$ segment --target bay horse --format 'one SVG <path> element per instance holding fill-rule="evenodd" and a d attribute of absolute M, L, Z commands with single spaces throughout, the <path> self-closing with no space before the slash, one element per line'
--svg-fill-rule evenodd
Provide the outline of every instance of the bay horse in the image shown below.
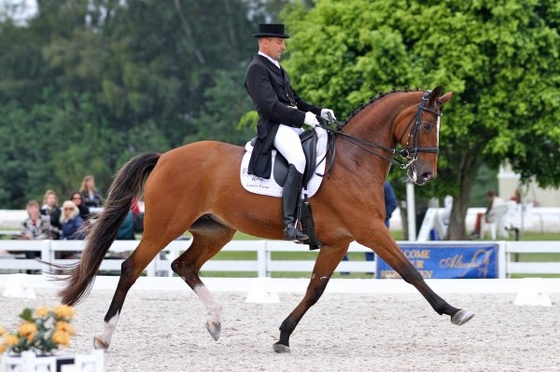
<path fill-rule="evenodd" d="M 66 266 L 65 286 L 59 293 L 63 304 L 73 305 L 84 299 L 90 290 L 101 263 L 129 210 L 133 198 L 143 196 L 145 202 L 144 233 L 136 249 L 124 260 L 117 288 L 105 317 L 103 331 L 93 339 L 95 347 L 105 349 L 109 347 L 127 293 L 142 272 L 158 253 L 187 230 L 192 234 L 192 244 L 171 265 L 172 270 L 186 282 L 204 304 L 208 312 L 206 327 L 213 339 L 218 340 L 221 331 L 222 307 L 206 287 L 199 275 L 200 268 L 229 242 L 237 231 L 268 239 L 283 239 L 283 230 L 280 198 L 253 194 L 245 190 L 240 183 L 240 163 L 245 151 L 243 147 L 212 141 L 201 141 L 176 148 L 162 154 L 150 152 L 138 155 L 122 166 L 110 186 L 104 208 L 89 229 L 80 261 L 75 266 Z M 303 299 L 280 325 L 280 339 L 272 346 L 275 352 L 289 352 L 290 336 L 304 315 L 321 297 L 334 271 L 353 240 L 369 247 L 404 279 L 419 291 L 437 313 L 450 315 L 452 324 L 462 325 L 475 315 L 471 312 L 453 307 L 435 293 L 404 255 L 384 223 L 384 205 L 383 184 L 395 155 L 397 146 L 401 146 L 402 163 L 411 181 L 420 186 L 437 176 L 441 106 L 451 99 L 452 92 L 442 93 L 441 87 L 425 91 L 394 91 L 375 98 L 352 114 L 348 120 L 334 132 L 329 169 L 317 193 L 310 199 L 317 236 L 323 245 L 318 253 L 309 284 Z"/>

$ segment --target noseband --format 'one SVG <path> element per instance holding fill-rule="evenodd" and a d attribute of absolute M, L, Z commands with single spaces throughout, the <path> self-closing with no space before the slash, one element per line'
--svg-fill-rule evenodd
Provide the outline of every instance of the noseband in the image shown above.
<path fill-rule="evenodd" d="M 439 118 L 442 114 L 426 107 L 431 91 L 430 89 L 424 93 L 416 114 L 409 123 L 408 123 L 400 137 L 398 142 L 401 143 L 403 138 L 410 127 L 414 123 L 413 128 L 409 131 L 407 141 L 405 146 L 399 153 L 402 158 L 408 160 L 405 162 L 399 162 L 400 169 L 405 169 L 418 160 L 418 153 L 422 152 L 439 154 L 439 147 L 418 147 L 419 137 L 419 129 L 422 122 L 422 115 L 424 111 L 431 113 Z"/>
<path fill-rule="evenodd" d="M 439 154 L 439 147 L 418 147 L 419 142 L 420 128 L 422 121 L 422 113 L 427 112 L 439 117 L 443 114 L 426 107 L 431 90 L 427 90 L 424 94 L 415 115 L 407 125 L 397 143 L 401 143 L 408 129 L 413 126 L 408 135 L 407 142 L 405 146 L 399 153 L 404 160 L 386 156 L 375 150 L 379 149 L 394 155 L 397 149 L 387 147 L 349 135 L 341 131 L 341 123 L 329 115 L 329 119 L 327 124 L 331 125 L 336 124 L 335 128 L 325 124 L 320 126 L 332 134 L 330 141 L 329 147 L 332 151 L 330 151 L 328 173 L 332 167 L 336 149 L 334 145 L 334 137 L 338 136 L 370 153 L 390 162 L 398 164 L 399 168 L 404 170 L 418 160 L 418 153 L 422 152 Z"/>

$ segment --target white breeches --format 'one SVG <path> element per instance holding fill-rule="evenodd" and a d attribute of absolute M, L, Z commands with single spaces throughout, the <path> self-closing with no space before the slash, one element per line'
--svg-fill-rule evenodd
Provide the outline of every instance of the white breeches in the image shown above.
<path fill-rule="evenodd" d="M 301 141 L 299 135 L 303 132 L 303 128 L 296 128 L 281 124 L 280 124 L 274 140 L 274 146 L 286 159 L 288 163 L 294 165 L 299 173 L 303 173 L 305 169 L 306 161 L 304 153 L 301 145 Z"/>

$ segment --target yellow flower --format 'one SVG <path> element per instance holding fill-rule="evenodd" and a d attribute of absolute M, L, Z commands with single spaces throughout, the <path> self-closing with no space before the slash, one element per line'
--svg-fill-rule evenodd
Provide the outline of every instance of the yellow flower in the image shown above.
<path fill-rule="evenodd" d="M 74 310 L 72 307 L 65 305 L 58 305 L 53 308 L 55 315 L 60 318 L 64 318 L 68 319 L 73 317 L 74 315 Z"/>
<path fill-rule="evenodd" d="M 13 334 L 4 334 L 3 337 L 4 346 L 6 347 L 10 347 L 17 344 L 19 340 L 17 336 Z"/>
<path fill-rule="evenodd" d="M 42 306 L 35 309 L 35 315 L 40 318 L 43 318 L 47 316 L 49 312 L 49 308 L 46 306 Z"/>
<path fill-rule="evenodd" d="M 6 349 L 3 344 L 0 344 L 0 354 L 3 354 L 6 350 Z"/>
<path fill-rule="evenodd" d="M 1 336 L 7 333 L 6 329 L 0 326 L 0 336 Z"/>
<path fill-rule="evenodd" d="M 52 340 L 56 343 L 63 346 L 69 346 L 70 342 L 70 336 L 67 332 L 58 330 L 54 332 L 52 336 Z"/>
<path fill-rule="evenodd" d="M 62 331 L 67 333 L 71 336 L 73 336 L 76 334 L 75 329 L 72 325 L 67 322 L 63 321 L 60 321 L 56 323 L 56 330 L 58 331 Z"/>
<path fill-rule="evenodd" d="M 28 341 L 32 342 L 34 338 L 37 331 L 37 326 L 35 323 L 31 322 L 24 322 L 19 326 L 18 331 L 18 335 L 23 336 L 21 337 L 26 337 Z"/>

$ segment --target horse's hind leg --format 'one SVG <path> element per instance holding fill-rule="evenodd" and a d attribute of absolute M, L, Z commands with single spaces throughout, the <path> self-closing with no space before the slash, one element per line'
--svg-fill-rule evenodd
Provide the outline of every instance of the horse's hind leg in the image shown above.
<path fill-rule="evenodd" d="M 166 246 L 169 242 L 148 243 L 143 239 L 131 255 L 122 263 L 121 270 L 121 275 L 116 290 L 109 308 L 104 318 L 104 326 L 102 334 L 94 336 L 94 347 L 97 349 L 108 349 L 110 344 L 112 335 L 116 328 L 119 316 L 127 294 L 130 289 L 142 272 L 153 259 L 159 251 Z"/>
<path fill-rule="evenodd" d="M 204 263 L 210 259 L 222 249 L 225 244 L 231 241 L 236 230 L 230 228 L 215 221 L 208 217 L 206 217 L 197 221 L 189 230 L 193 236 L 193 241 L 189 249 L 179 256 L 172 264 L 172 270 L 186 282 L 204 304 L 208 312 L 206 327 L 213 339 L 218 340 L 221 331 L 222 315 L 222 306 L 214 297 L 199 277 L 199 272 Z"/>
<path fill-rule="evenodd" d="M 305 314 L 319 299 L 323 293 L 334 271 L 344 255 L 347 251 L 348 245 L 335 248 L 331 246 L 322 248 L 319 253 L 315 263 L 311 279 L 304 297 L 298 305 L 282 323 L 280 327 L 280 340 L 273 345 L 274 351 L 278 353 L 285 353 L 290 351 L 289 346 L 289 338 L 299 322 Z"/>

